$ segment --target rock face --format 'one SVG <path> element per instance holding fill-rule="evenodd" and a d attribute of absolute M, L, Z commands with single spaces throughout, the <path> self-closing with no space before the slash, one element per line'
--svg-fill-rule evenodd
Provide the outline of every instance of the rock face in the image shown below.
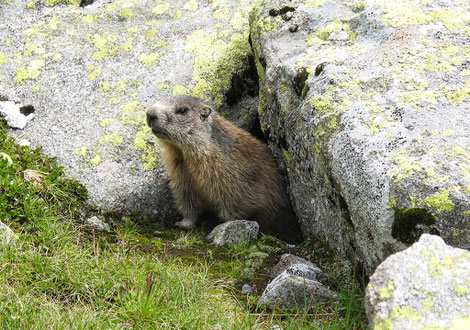
<path fill-rule="evenodd" d="M 398 4 L 368 0 L 360 3 L 340 1 L 270 1 L 255 10 L 251 18 L 251 36 L 260 83 L 260 116 L 262 130 L 280 145 L 286 163 L 292 201 L 306 235 L 325 236 L 332 248 L 352 259 L 355 254 L 369 273 L 388 255 L 402 249 L 417 239 L 421 233 L 436 230 L 452 245 L 470 249 L 470 206 L 470 123 L 468 119 L 470 106 L 470 50 L 470 2 L 449 1 L 442 5 L 432 2 L 402 1 Z"/>
<path fill-rule="evenodd" d="M 458 329 L 470 329 L 470 284 L 469 280 L 470 268 L 470 252 L 446 245 L 442 239 L 436 236 L 423 234 L 417 243 L 402 252 L 393 255 L 388 258 L 378 267 L 371 278 L 366 290 L 365 305 L 370 324 L 377 329 L 416 329 L 420 328 L 445 329 L 449 328 Z"/>
<path fill-rule="evenodd" d="M 311 263 L 299 257 L 288 254 L 284 254 L 280 259 L 279 263 L 273 268 L 271 275 L 273 279 L 267 286 L 259 300 L 260 304 L 269 306 L 270 308 L 290 309 L 313 306 L 319 302 L 331 300 L 336 298 L 336 294 L 319 282 L 319 277 L 323 278 L 323 271 Z"/>
<path fill-rule="evenodd" d="M 170 219 L 177 217 L 163 166 L 159 162 L 159 149 L 144 120 L 146 109 L 164 94 L 190 94 L 208 99 L 219 105 L 228 97 L 236 109 L 242 105 L 257 104 L 257 89 L 249 91 L 246 86 L 230 89 L 232 81 L 244 82 L 242 67 L 248 64 L 247 56 L 251 51 L 248 39 L 249 32 L 248 18 L 251 2 L 246 0 L 234 2 L 219 1 L 212 4 L 194 0 L 161 1 L 157 0 L 129 0 L 95 1 L 87 7 L 78 7 L 79 1 L 30 1 L 12 0 L 1 3 L 0 8 L 0 89 L 10 91 L 6 98 L 35 106 L 37 119 L 22 132 L 34 146 L 41 145 L 48 155 L 57 157 L 60 164 L 66 167 L 69 173 L 88 188 L 91 200 L 105 209 L 136 213 L 146 217 L 163 217 Z M 247 118 L 253 115 L 245 111 Z"/>
<path fill-rule="evenodd" d="M 255 241 L 258 237 L 259 229 L 259 224 L 254 221 L 238 220 L 234 220 L 223 223 L 215 227 L 206 239 L 211 242 L 218 246 L 222 246 L 226 244 L 232 244 Z"/>

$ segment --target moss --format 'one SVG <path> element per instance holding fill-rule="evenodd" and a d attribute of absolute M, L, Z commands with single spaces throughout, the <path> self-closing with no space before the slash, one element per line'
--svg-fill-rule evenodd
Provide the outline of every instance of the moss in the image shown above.
<path fill-rule="evenodd" d="M 219 106 L 222 102 L 223 96 L 221 92 L 229 87 L 233 76 L 239 68 L 243 66 L 244 60 L 251 52 L 251 48 L 248 42 L 247 34 L 235 33 L 232 34 L 229 42 L 219 39 L 217 35 L 212 33 L 208 33 L 202 30 L 196 30 L 186 39 L 185 52 L 194 52 L 196 56 L 193 71 L 193 85 L 190 87 L 192 96 L 203 98 L 208 96 L 213 98 L 213 102 Z"/>
<path fill-rule="evenodd" d="M 419 237 L 421 233 L 416 228 L 418 224 L 422 224 L 428 226 L 434 225 L 436 221 L 434 216 L 430 212 L 423 208 L 413 208 L 409 209 L 399 209 L 395 210 L 394 221 L 392 227 L 392 237 L 404 243 L 409 244 L 415 242 Z"/>
<path fill-rule="evenodd" d="M 285 159 L 286 160 L 288 164 L 292 162 L 292 157 L 288 151 L 289 150 L 287 150 L 283 148 L 282 147 L 282 151 L 284 155 Z"/>
<path fill-rule="evenodd" d="M 450 194 L 448 190 L 442 190 L 441 192 L 427 197 L 425 200 L 425 204 L 430 207 L 436 208 L 438 212 L 447 211 L 452 211 L 454 204 L 449 198 Z"/>

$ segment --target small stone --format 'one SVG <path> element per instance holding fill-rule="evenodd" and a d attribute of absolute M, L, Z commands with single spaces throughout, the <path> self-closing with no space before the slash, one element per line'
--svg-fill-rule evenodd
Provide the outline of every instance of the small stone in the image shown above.
<path fill-rule="evenodd" d="M 289 274 L 316 281 L 320 281 L 326 278 L 326 277 L 322 270 L 318 267 L 312 263 L 304 259 L 294 255 L 290 254 L 283 254 L 280 259 L 278 263 L 274 266 L 271 272 L 271 278 L 275 278 L 285 271 Z"/>
<path fill-rule="evenodd" d="M 293 12 L 289 11 L 285 13 L 282 16 L 282 18 L 286 21 L 287 21 L 291 20 L 294 14 Z"/>
<path fill-rule="evenodd" d="M 18 145 L 23 146 L 31 146 L 31 145 L 30 141 L 26 139 L 23 139 L 19 141 L 18 144 Z"/>
<path fill-rule="evenodd" d="M 296 24 L 291 25 L 289 27 L 289 31 L 293 33 L 296 32 L 297 32 L 298 28 L 298 25 Z"/>
<path fill-rule="evenodd" d="M 18 238 L 18 236 L 6 225 L 2 222 L 0 220 L 0 243 L 3 245 L 9 244 L 11 245 L 15 245 L 15 243 Z"/>
<path fill-rule="evenodd" d="M 253 291 L 252 287 L 248 284 L 244 284 L 242 287 L 241 292 L 243 294 L 249 294 L 253 293 Z"/>
<path fill-rule="evenodd" d="M 97 230 L 97 231 L 101 232 L 105 231 L 106 232 L 110 232 L 110 228 L 108 224 L 101 219 L 96 216 L 93 216 L 85 221 L 85 223 L 93 229 Z"/>
<path fill-rule="evenodd" d="M 288 310 L 300 307 L 307 307 L 315 305 L 318 301 L 329 301 L 337 298 L 336 294 L 319 282 L 317 281 L 289 274 L 285 272 L 276 277 L 272 282 L 268 284 L 265 290 L 259 300 L 261 304 L 266 305 L 272 308 L 275 307 Z"/>
<path fill-rule="evenodd" d="M 0 116 L 5 117 L 8 126 L 12 128 L 22 129 L 26 126 L 27 122 L 26 116 L 25 116 L 20 112 L 21 104 L 17 104 L 11 101 L 4 101 L 0 103 Z"/>
<path fill-rule="evenodd" d="M 213 230 L 206 238 L 206 240 L 210 241 L 218 246 L 222 246 L 226 244 L 234 244 L 248 241 L 255 241 L 258 237 L 259 227 L 258 223 L 254 221 L 240 220 L 236 220 L 234 221 L 229 221 L 219 225 L 213 229 Z"/>

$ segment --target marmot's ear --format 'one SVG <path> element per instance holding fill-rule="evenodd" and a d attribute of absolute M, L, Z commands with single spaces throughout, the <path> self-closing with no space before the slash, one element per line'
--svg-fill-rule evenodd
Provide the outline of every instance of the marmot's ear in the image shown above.
<path fill-rule="evenodd" d="M 211 113 L 212 110 L 210 106 L 204 105 L 201 110 L 200 115 L 202 120 L 208 119 L 207 118 Z"/>

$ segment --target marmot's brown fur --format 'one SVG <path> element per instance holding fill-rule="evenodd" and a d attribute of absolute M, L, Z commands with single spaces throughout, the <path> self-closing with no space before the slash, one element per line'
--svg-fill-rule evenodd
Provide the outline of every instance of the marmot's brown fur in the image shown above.
<path fill-rule="evenodd" d="M 212 212 L 224 221 L 237 220 L 253 220 L 259 223 L 261 232 L 268 233 L 290 241 L 298 241 L 303 237 L 289 202 L 282 177 L 268 147 L 253 137 L 247 132 L 237 127 L 217 114 L 210 105 L 195 97 L 183 96 L 164 98 L 152 106 L 147 113 L 147 122 L 158 139 L 163 151 L 163 160 L 169 173 L 171 187 L 179 209 L 185 219 L 175 224 L 186 229 L 193 228 L 202 214 L 206 212 Z"/>

